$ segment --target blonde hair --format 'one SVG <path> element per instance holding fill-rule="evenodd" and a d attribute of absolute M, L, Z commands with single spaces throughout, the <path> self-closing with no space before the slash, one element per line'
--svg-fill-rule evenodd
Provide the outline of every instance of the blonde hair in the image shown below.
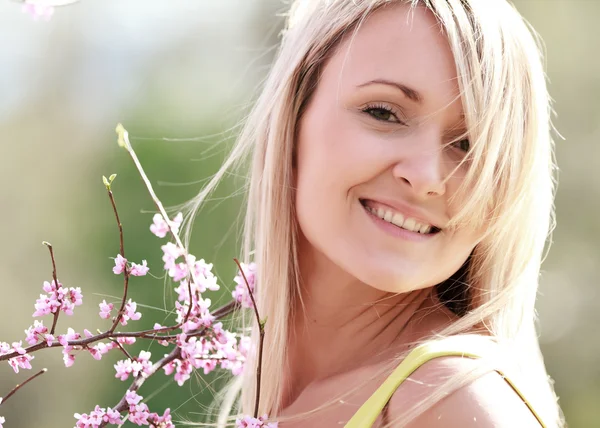
<path fill-rule="evenodd" d="M 300 297 L 297 246 L 297 228 L 294 211 L 293 154 L 298 120 L 318 82 L 320 71 L 342 41 L 353 34 L 371 13 L 389 5 L 403 3 L 426 7 L 434 13 L 454 55 L 465 118 L 472 147 L 467 158 L 470 165 L 464 185 L 456 197 L 465 197 L 464 209 L 453 219 L 453 227 L 484 222 L 488 230 L 469 258 L 467 270 L 468 303 L 465 314 L 440 334 L 444 337 L 467 332 L 474 326 L 482 326 L 502 347 L 519 350 L 517 363 L 528 387 L 526 391 L 548 426 L 563 426 L 562 417 L 542 360 L 536 335 L 534 306 L 546 240 L 553 226 L 554 166 L 550 124 L 550 104 L 547 92 L 539 39 L 513 7 L 503 0 L 297 0 L 292 4 L 279 52 L 261 93 L 229 157 L 204 189 L 188 204 L 191 220 L 206 197 L 231 167 L 243 167 L 248 156 L 252 158 L 248 183 L 242 260 L 257 262 L 257 305 L 263 318 L 267 318 L 265 344 L 268 357 L 263 359 L 259 414 L 278 415 L 291 309 Z M 241 412 L 252 414 L 256 383 L 254 369 L 256 361 L 249 361 L 243 379 Z M 402 416 L 402 425 L 444 396 L 437 393 Z M 449 382 L 444 388 L 451 390 L 466 382 L 465 378 Z M 249 325 L 253 325 L 253 337 L 257 340 L 257 328 L 253 318 L 248 317 Z"/>

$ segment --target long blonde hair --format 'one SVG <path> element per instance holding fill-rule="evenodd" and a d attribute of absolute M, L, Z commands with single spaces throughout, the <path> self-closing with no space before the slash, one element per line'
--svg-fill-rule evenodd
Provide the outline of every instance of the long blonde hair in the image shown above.
<path fill-rule="evenodd" d="M 468 157 L 470 168 L 458 197 L 465 197 L 464 209 L 453 219 L 453 226 L 485 223 L 487 232 L 470 257 L 467 269 L 469 303 L 465 314 L 440 334 L 447 336 L 466 332 L 475 325 L 484 325 L 490 335 L 507 348 L 519 349 L 519 367 L 538 403 L 538 411 L 550 426 L 562 426 L 560 411 L 540 354 L 536 332 L 534 306 L 546 240 L 553 226 L 554 166 L 550 124 L 550 104 L 547 92 L 539 39 L 509 3 L 502 0 L 295 0 L 292 5 L 278 54 L 258 99 L 229 157 L 205 188 L 188 205 L 192 220 L 201 204 L 231 167 L 243 168 L 248 157 L 252 158 L 248 183 L 242 260 L 257 262 L 257 305 L 263 318 L 267 318 L 265 346 L 269 356 L 263 360 L 259 414 L 278 415 L 291 309 L 300 297 L 296 223 L 294 208 L 293 154 L 298 121 L 318 82 L 320 70 L 342 41 L 353 34 L 371 13 L 388 5 L 402 3 L 426 7 L 434 13 L 454 55 L 464 111 L 472 147 Z M 256 385 L 254 368 L 256 361 L 249 361 L 243 380 L 241 412 L 252 413 Z M 419 412 L 433 404 L 439 397 L 420 404 Z M 248 317 L 255 338 L 257 333 L 254 318 Z M 403 419 L 404 423 L 416 416 L 413 410 Z"/>

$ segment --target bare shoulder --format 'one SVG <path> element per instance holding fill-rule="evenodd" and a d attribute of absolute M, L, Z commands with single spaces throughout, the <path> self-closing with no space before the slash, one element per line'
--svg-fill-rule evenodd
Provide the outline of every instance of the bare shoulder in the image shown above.
<path fill-rule="evenodd" d="M 389 418 L 391 422 L 407 410 L 407 406 L 412 407 L 429 396 L 440 392 L 440 388 L 450 377 L 473 372 L 475 377 L 467 384 L 446 395 L 442 399 L 422 413 L 409 424 L 407 428 L 437 427 L 452 428 L 485 427 L 504 428 L 540 428 L 539 422 L 520 397 L 498 372 L 486 370 L 478 360 L 458 357 L 446 357 L 433 360 L 423 365 L 398 389 L 389 402 Z M 480 368 L 484 372 L 477 372 Z"/>

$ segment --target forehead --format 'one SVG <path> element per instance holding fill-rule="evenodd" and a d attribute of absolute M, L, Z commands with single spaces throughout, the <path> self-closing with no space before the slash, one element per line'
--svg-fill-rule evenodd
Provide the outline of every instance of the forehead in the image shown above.
<path fill-rule="evenodd" d="M 416 90 L 422 97 L 425 104 L 448 105 L 458 98 L 459 91 L 454 60 L 447 40 L 440 26 L 432 12 L 422 6 L 413 8 L 405 4 L 397 4 L 377 10 L 366 19 L 356 33 L 352 32 L 340 45 L 324 70 L 324 77 L 328 74 L 337 81 L 341 89 L 362 85 L 372 80 L 384 80 L 397 82 Z"/>

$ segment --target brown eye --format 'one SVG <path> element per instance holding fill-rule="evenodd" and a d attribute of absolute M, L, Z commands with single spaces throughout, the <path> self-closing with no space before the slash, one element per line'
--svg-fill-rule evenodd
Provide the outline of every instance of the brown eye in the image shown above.
<path fill-rule="evenodd" d="M 389 121 L 389 119 L 393 116 L 391 112 L 388 110 L 380 108 L 372 108 L 367 110 L 367 112 L 375 118 L 379 120 Z"/>
<path fill-rule="evenodd" d="M 465 152 L 468 152 L 470 148 L 470 143 L 469 139 L 462 139 L 452 144 L 456 147 L 461 150 Z"/>
<path fill-rule="evenodd" d="M 379 121 L 386 122 L 398 123 L 402 123 L 397 116 L 393 110 L 387 106 L 383 105 L 369 105 L 362 109 L 363 112 L 369 115 L 375 119 Z"/>

